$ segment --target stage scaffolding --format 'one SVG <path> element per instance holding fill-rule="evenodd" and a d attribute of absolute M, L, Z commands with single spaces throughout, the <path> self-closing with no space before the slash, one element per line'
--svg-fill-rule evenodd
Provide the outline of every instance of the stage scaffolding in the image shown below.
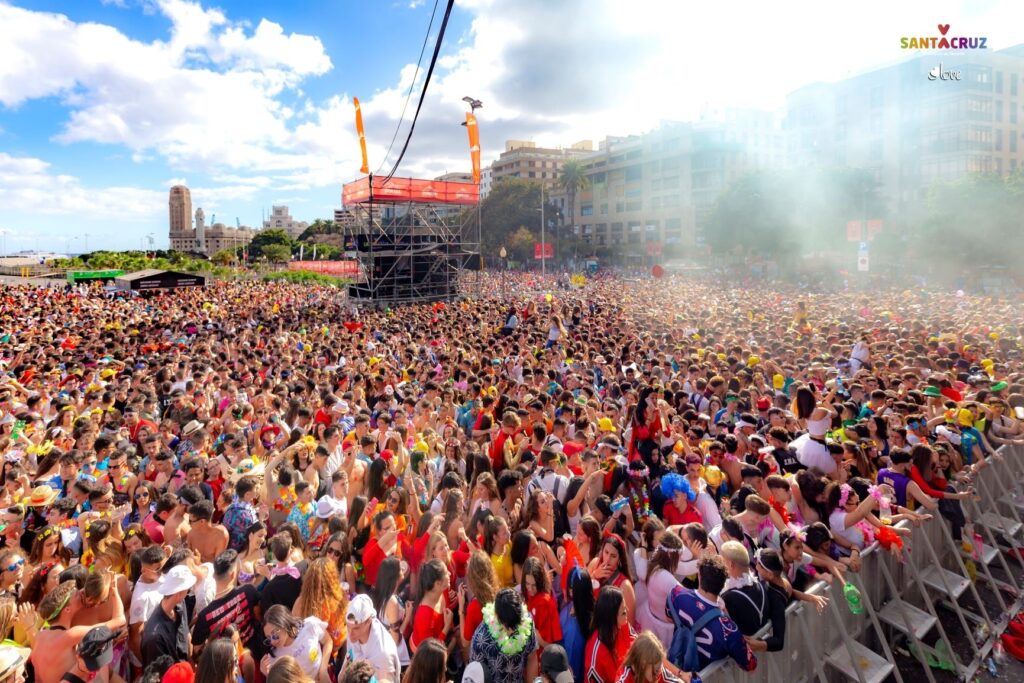
<path fill-rule="evenodd" d="M 345 255 L 360 262 L 364 276 L 362 280 L 350 286 L 349 295 L 353 300 L 372 302 L 381 305 L 452 300 L 459 297 L 459 282 L 465 268 L 477 268 L 479 250 L 477 227 L 478 212 L 466 209 L 477 205 L 478 189 L 475 184 L 367 176 L 343 187 L 343 205 L 355 215 L 353 223 L 345 229 Z"/>

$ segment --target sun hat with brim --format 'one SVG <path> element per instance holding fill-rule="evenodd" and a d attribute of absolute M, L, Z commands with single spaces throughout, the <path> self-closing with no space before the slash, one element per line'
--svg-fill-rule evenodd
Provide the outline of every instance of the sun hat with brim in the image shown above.
<path fill-rule="evenodd" d="M 4 679 L 18 667 L 27 661 L 31 651 L 30 649 L 17 647 L 8 645 L 4 645 L 0 647 L 0 679 Z"/>
<path fill-rule="evenodd" d="M 47 506 L 53 503 L 59 495 L 59 491 L 47 485 L 41 485 L 32 489 L 30 496 L 22 502 L 29 507 L 36 507 Z"/>
<path fill-rule="evenodd" d="M 266 464 L 262 462 L 255 462 L 250 458 L 245 458 L 230 472 L 229 480 L 234 482 L 245 476 L 251 476 L 258 477 L 263 476 L 266 468 Z"/>
<path fill-rule="evenodd" d="M 158 592 L 163 596 L 167 597 L 191 589 L 196 583 L 196 579 L 192 572 L 185 566 L 179 565 L 170 569 L 163 578 L 158 588 Z"/>
<path fill-rule="evenodd" d="M 190 420 L 182 429 L 182 435 L 186 437 L 190 436 L 195 433 L 203 429 L 203 424 L 197 420 Z"/>
<path fill-rule="evenodd" d="M 929 386 L 924 389 L 923 393 L 925 396 L 936 397 L 940 397 L 942 396 L 941 392 L 939 388 L 934 386 Z"/>

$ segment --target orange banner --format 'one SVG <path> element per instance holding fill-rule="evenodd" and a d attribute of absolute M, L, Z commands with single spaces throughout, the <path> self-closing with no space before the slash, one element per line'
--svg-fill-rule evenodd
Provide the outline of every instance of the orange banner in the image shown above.
<path fill-rule="evenodd" d="M 366 143 L 360 103 L 358 98 L 354 96 L 353 101 L 355 109 L 355 113 L 356 127 L 360 145 L 362 165 L 360 169 L 360 173 L 369 173 Z"/>
<path fill-rule="evenodd" d="M 473 182 L 479 185 L 481 177 L 479 133 L 477 122 L 472 112 L 466 112 L 466 125 L 468 134 L 472 166 Z"/>

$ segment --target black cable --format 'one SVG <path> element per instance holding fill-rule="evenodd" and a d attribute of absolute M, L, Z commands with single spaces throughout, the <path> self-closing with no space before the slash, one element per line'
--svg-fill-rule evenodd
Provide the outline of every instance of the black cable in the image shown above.
<path fill-rule="evenodd" d="M 438 0 L 435 0 L 431 16 L 418 59 L 414 76 L 410 84 L 402 112 L 396 126 L 392 139 L 379 167 L 375 171 L 376 175 L 386 162 L 390 154 L 405 117 L 407 107 L 417 80 L 426 46 L 435 16 L 438 3 Z"/>
<path fill-rule="evenodd" d="M 401 152 L 392 169 L 386 178 L 385 182 L 391 178 L 397 170 L 407 150 L 410 141 L 422 106 L 426 95 L 433 71 L 435 67 L 446 29 L 454 4 L 454 0 L 448 0 L 445 13 L 441 24 L 430 64 L 425 79 L 416 111 L 412 120 L 406 140 Z"/>

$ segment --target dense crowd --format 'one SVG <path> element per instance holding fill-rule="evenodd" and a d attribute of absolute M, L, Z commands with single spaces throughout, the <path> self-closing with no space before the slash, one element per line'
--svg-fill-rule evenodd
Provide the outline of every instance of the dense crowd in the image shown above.
<path fill-rule="evenodd" d="M 927 291 L 817 294 L 764 285 L 742 289 L 708 279 L 565 278 L 511 273 L 485 279 L 481 294 L 461 301 L 360 310 L 331 287 L 229 282 L 138 298 L 91 288 L 0 288 L 0 540 L 0 681 L 130 681 L 420 683 L 511 683 L 526 680 L 650 683 L 699 678 L 694 672 L 723 657 L 753 671 L 759 652 L 785 649 L 785 607 L 795 600 L 826 606 L 808 587 L 818 580 L 836 582 L 854 610 L 861 549 L 874 542 L 899 555 L 907 526 L 938 516 L 968 552 L 974 537 L 966 505 L 972 476 L 1005 444 L 1024 443 L 1021 327 L 1016 303 Z"/>

